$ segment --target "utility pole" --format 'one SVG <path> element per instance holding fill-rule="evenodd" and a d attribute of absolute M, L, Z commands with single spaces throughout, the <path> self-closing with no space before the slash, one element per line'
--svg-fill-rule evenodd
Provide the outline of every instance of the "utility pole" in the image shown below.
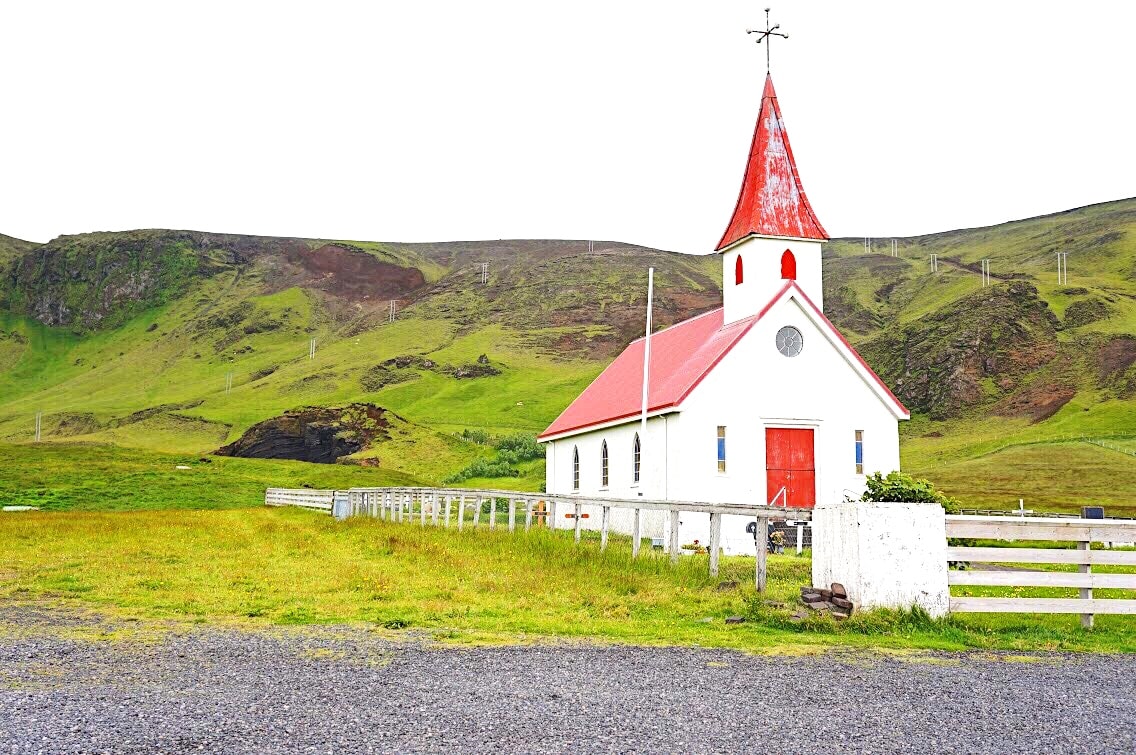
<path fill-rule="evenodd" d="M 310 339 L 309 346 L 309 359 L 314 361 L 316 350 L 316 340 L 314 337 Z"/>
<path fill-rule="evenodd" d="M 37 411 L 35 417 L 35 429 L 34 438 L 35 442 L 39 443 L 41 439 L 42 417 L 42 412 Z"/>
<path fill-rule="evenodd" d="M 898 250 L 898 242 L 895 238 L 891 240 L 892 252 L 892 257 L 899 257 Z"/>
<path fill-rule="evenodd" d="M 391 323 L 395 322 L 397 311 L 397 300 L 390 300 L 389 307 L 388 322 Z"/>
<path fill-rule="evenodd" d="M 488 275 L 489 263 L 484 261 L 481 265 L 481 282 L 483 285 L 487 285 Z"/>
<path fill-rule="evenodd" d="M 233 372 L 226 372 L 226 379 L 225 392 L 227 396 L 231 391 L 233 380 Z"/>
<path fill-rule="evenodd" d="M 865 237 L 863 241 L 864 254 L 871 254 L 871 242 L 869 238 Z"/>
<path fill-rule="evenodd" d="M 933 253 L 930 256 L 930 260 L 931 272 L 934 273 L 938 272 L 938 265 L 937 254 Z"/>
<path fill-rule="evenodd" d="M 982 288 L 991 285 L 990 270 L 990 258 L 981 260 Z"/>
<path fill-rule="evenodd" d="M 1057 257 L 1058 285 L 1068 285 L 1067 272 L 1067 252 L 1058 252 Z"/>

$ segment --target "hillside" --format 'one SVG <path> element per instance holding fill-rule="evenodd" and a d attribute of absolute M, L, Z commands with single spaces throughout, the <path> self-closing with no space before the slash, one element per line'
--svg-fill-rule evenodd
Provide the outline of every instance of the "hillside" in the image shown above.
<path fill-rule="evenodd" d="M 619 243 L 529 240 L 420 244 L 255 237 L 183 231 L 150 230 L 62 237 L 42 245 L 0 240 L 0 444 L 31 441 L 35 412 L 42 412 L 44 441 L 88 441 L 199 455 L 233 442 L 250 426 L 306 406 L 372 405 L 392 414 L 377 442 L 352 458 L 383 469 L 434 482 L 493 450 L 456 434 L 479 429 L 496 436 L 541 430 L 641 328 L 646 266 L 656 266 L 656 318 L 659 328 L 719 305 L 719 258 L 682 255 Z M 825 247 L 825 309 L 916 415 L 902 427 L 904 468 L 930 477 L 971 504 L 1008 506 L 1023 498 L 1036 508 L 1079 505 L 1086 496 L 1116 506 L 1129 502 L 1108 480 L 1125 479 L 1136 459 L 1099 446 L 1062 441 L 1081 434 L 1135 444 L 1136 390 L 1136 200 L 1128 199 L 990 227 L 899 239 L 899 255 L 865 254 L 862 239 L 835 239 Z M 522 477 L 493 480 L 494 485 L 538 486 L 540 464 L 524 466 Z M 1056 252 L 1068 252 L 1069 283 L 1057 284 Z M 982 258 L 991 259 L 992 285 L 983 289 L 979 272 Z M 930 272 L 930 254 L 938 254 L 939 271 Z"/>

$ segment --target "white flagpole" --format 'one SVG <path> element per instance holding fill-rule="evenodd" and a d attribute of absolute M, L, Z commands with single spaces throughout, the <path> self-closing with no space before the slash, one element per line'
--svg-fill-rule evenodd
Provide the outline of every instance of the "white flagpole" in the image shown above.
<path fill-rule="evenodd" d="M 653 288 L 653 279 L 654 267 L 649 267 L 644 350 L 642 392 L 640 442 L 640 487 L 639 496 L 643 496 L 642 487 L 644 483 L 646 435 L 649 389 L 649 374 L 651 346 Z"/>

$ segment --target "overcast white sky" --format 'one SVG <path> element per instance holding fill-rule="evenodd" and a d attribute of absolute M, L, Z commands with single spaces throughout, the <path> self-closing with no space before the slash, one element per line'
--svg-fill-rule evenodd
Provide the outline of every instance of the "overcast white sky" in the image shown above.
<path fill-rule="evenodd" d="M 615 239 L 686 252 L 710 252 L 726 225 L 737 194 L 764 78 L 765 52 L 743 30 L 764 24 L 762 2 L 493 2 L 46 2 L 0 4 L 0 232 L 41 242 L 63 233 L 162 227 L 273 235 L 412 241 L 527 237 Z M 987 224 L 1136 195 L 1133 34 L 1136 4 L 1125 2 L 872 2 L 772 0 L 772 17 L 791 38 L 773 41 L 773 76 L 807 194 L 831 235 L 907 235 Z"/>

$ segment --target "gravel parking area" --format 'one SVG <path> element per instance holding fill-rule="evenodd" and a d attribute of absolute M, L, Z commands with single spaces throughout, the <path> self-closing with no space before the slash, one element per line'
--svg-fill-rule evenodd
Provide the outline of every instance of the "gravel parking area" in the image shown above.
<path fill-rule="evenodd" d="M 722 650 L 583 646 L 433 649 L 419 642 L 392 642 L 350 627 L 252 632 L 200 628 L 155 641 L 66 639 L 71 630 L 89 628 L 91 619 L 47 609 L 0 606 L 0 753 L 270 752 L 303 753 L 384 752 L 817 752 L 1136 752 L 1136 658 L 1079 655 L 997 656 L 986 654 L 926 654 L 902 656 L 846 651 L 799 657 L 753 656 Z M 59 631 L 21 631 L 50 624 Z"/>

